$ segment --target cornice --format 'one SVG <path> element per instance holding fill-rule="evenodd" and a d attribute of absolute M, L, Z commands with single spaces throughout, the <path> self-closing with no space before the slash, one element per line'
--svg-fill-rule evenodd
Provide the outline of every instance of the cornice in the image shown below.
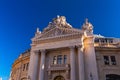
<path fill-rule="evenodd" d="M 120 47 L 95 47 L 95 50 L 98 51 L 120 51 Z"/>
<path fill-rule="evenodd" d="M 73 33 L 75 34 L 70 34 L 62 35 L 51 37 L 38 39 L 34 40 L 32 44 L 33 45 L 41 43 L 46 43 L 51 42 L 55 41 L 53 42 L 58 41 L 67 40 L 72 39 L 81 38 L 82 36 L 82 34 L 80 33 Z"/>

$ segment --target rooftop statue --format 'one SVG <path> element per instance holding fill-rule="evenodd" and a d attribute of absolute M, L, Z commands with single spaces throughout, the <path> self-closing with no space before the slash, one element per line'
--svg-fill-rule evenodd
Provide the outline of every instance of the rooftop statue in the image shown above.
<path fill-rule="evenodd" d="M 55 27 L 68 28 L 72 28 L 72 27 L 68 22 L 67 24 L 66 17 L 64 16 L 58 16 L 51 21 L 53 22 L 49 22 L 48 26 L 44 29 L 45 32 Z"/>
<path fill-rule="evenodd" d="M 36 30 L 35 36 L 36 36 L 41 34 L 41 30 L 40 32 L 38 27 Z"/>
<path fill-rule="evenodd" d="M 82 29 L 88 33 L 89 31 L 89 33 L 93 33 L 93 26 L 89 21 L 88 23 L 88 19 L 86 19 L 84 25 L 83 23 Z"/>

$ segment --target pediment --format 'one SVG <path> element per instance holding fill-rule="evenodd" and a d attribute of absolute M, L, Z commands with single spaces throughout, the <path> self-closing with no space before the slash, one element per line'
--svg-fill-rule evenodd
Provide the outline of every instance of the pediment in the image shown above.
<path fill-rule="evenodd" d="M 40 38 L 38 39 L 42 38 L 46 38 L 55 37 L 62 36 L 75 34 L 80 33 L 82 33 L 82 31 L 77 29 L 71 28 L 67 29 L 69 28 L 64 28 L 56 27 L 46 32 L 41 33 L 37 38 Z"/>
<path fill-rule="evenodd" d="M 45 29 L 41 32 L 40 33 L 38 29 L 35 37 L 36 39 L 40 39 L 54 37 L 62 36 L 66 35 L 70 35 L 79 33 L 83 32 L 81 30 L 73 28 L 68 22 L 67 24 L 66 18 L 63 16 L 57 16 L 57 18 L 54 18 L 52 22 L 50 22 L 46 28 L 43 28 Z"/>

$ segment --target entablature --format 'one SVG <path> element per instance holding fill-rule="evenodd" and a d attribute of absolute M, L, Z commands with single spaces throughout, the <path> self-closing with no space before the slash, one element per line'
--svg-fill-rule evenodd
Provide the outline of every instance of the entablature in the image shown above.
<path fill-rule="evenodd" d="M 74 39 L 67 40 L 55 41 L 50 41 L 52 42 L 45 43 L 35 44 L 37 45 L 31 48 L 34 48 L 35 50 L 46 49 L 50 49 L 63 48 L 77 45 L 82 45 L 82 43 L 81 38 L 78 38 Z"/>
<path fill-rule="evenodd" d="M 67 40 L 81 38 L 82 36 L 82 34 L 78 33 L 75 33 L 71 34 L 63 35 L 51 37 L 46 38 L 42 38 L 34 40 L 32 44 L 35 45 L 43 43 L 46 43 L 55 42 Z"/>

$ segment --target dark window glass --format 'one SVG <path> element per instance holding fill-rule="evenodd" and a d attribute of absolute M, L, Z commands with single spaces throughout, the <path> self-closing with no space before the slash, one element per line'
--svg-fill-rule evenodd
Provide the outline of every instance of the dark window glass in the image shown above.
<path fill-rule="evenodd" d="M 104 43 L 106 41 L 103 39 L 101 39 L 101 43 Z"/>
<path fill-rule="evenodd" d="M 111 60 L 111 64 L 114 65 L 116 65 L 116 61 L 115 56 L 110 56 Z"/>
<path fill-rule="evenodd" d="M 108 39 L 105 39 L 104 42 L 107 43 Z"/>
<path fill-rule="evenodd" d="M 105 65 L 109 65 L 110 64 L 109 61 L 109 56 L 104 56 L 104 63 Z"/>
<path fill-rule="evenodd" d="M 99 39 L 95 38 L 95 42 L 98 43 L 99 41 Z"/>
<path fill-rule="evenodd" d="M 67 57 L 68 56 L 64 55 L 64 64 L 68 63 L 67 62 Z"/>
<path fill-rule="evenodd" d="M 58 55 L 57 58 L 57 62 L 58 64 L 62 64 L 62 55 Z"/>
<path fill-rule="evenodd" d="M 109 43 L 113 43 L 113 40 L 111 39 L 110 38 Z"/>
<path fill-rule="evenodd" d="M 28 62 L 26 65 L 26 70 L 28 70 L 29 64 Z"/>
<path fill-rule="evenodd" d="M 25 63 L 23 66 L 23 72 L 25 69 Z"/>
<path fill-rule="evenodd" d="M 120 75 L 114 74 L 107 74 L 106 76 L 106 80 L 120 80 Z"/>

